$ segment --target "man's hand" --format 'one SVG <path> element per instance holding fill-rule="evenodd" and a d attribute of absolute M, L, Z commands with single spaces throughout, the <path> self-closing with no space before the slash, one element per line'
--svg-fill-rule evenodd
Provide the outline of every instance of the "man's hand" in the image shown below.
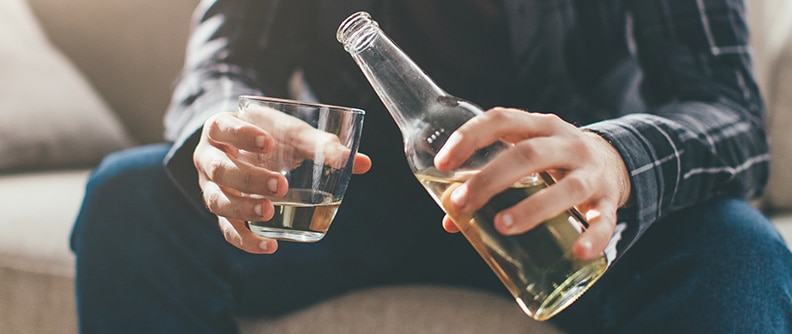
<path fill-rule="evenodd" d="M 287 140 L 276 140 L 270 131 L 240 118 L 237 113 L 221 113 L 212 117 L 205 122 L 199 142 L 193 154 L 193 161 L 199 176 L 199 185 L 202 190 L 205 203 L 208 209 L 218 216 L 218 224 L 228 242 L 245 251 L 258 254 L 270 254 L 276 252 L 278 245 L 276 241 L 258 237 L 246 227 L 245 221 L 254 220 L 270 220 L 274 214 L 274 208 L 271 201 L 263 197 L 280 197 L 285 195 L 288 190 L 288 183 L 278 167 L 271 163 L 273 152 L 289 152 L 293 160 L 289 163 L 299 165 L 302 159 L 313 157 L 302 156 L 301 147 L 316 147 L 315 140 L 327 140 L 325 153 L 329 156 L 341 152 L 323 132 L 298 126 L 293 128 Z M 363 154 L 356 154 L 352 173 L 359 174 L 367 172 L 371 166 L 371 159 Z M 261 124 L 275 124 L 284 117 L 293 118 L 280 113 L 259 116 Z"/>
<path fill-rule="evenodd" d="M 450 193 L 445 205 L 449 213 L 443 220 L 443 227 L 450 232 L 458 231 L 451 217 L 471 217 L 474 211 L 480 208 L 495 195 L 503 191 L 528 174 L 543 171 L 549 172 L 558 182 L 538 192 L 519 203 L 498 213 L 495 218 L 495 228 L 506 236 L 524 233 L 544 221 L 574 206 L 585 215 L 591 226 L 578 238 L 573 248 L 575 255 L 582 259 L 590 259 L 602 254 L 614 231 L 617 218 L 616 211 L 627 202 L 630 194 L 629 174 L 620 155 L 613 146 L 597 134 L 584 131 L 550 114 L 530 113 L 522 110 L 502 108 L 495 108 L 472 119 L 455 131 L 435 158 L 435 166 L 442 171 L 448 171 L 457 167 L 478 149 L 500 140 L 514 144 L 511 148 L 496 157 L 480 171 Z"/>

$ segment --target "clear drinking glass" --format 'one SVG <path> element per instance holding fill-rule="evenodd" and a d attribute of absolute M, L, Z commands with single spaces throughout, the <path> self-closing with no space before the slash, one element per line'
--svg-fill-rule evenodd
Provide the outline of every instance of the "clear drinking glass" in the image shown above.
<path fill-rule="evenodd" d="M 340 205 L 351 177 L 353 161 L 358 149 L 365 112 L 359 109 L 298 101 L 255 96 L 240 96 L 239 101 L 239 112 L 240 118 L 256 125 L 269 133 L 274 139 L 273 149 L 263 154 L 240 150 L 239 155 L 241 159 L 258 166 L 281 173 L 288 181 L 288 193 L 281 198 L 267 197 L 275 205 L 275 216 L 267 221 L 247 221 L 248 228 L 259 236 L 275 239 L 300 242 L 315 242 L 321 240 L 327 232 Z"/>

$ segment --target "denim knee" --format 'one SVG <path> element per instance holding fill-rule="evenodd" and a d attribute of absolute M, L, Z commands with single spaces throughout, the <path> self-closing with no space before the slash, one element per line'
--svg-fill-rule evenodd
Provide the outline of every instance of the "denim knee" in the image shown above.
<path fill-rule="evenodd" d="M 72 234 L 72 247 L 76 255 L 76 282 L 77 302 L 81 331 L 88 333 L 134 333 L 165 332 L 169 333 L 234 332 L 230 286 L 226 281 L 228 270 L 225 259 L 229 249 L 216 225 L 216 221 L 199 214 L 172 182 L 162 161 L 169 147 L 165 145 L 150 145 L 119 152 L 108 156 L 92 174 L 87 185 L 84 202 Z"/>
<path fill-rule="evenodd" d="M 645 312 L 637 318 L 650 323 L 674 320 L 664 325 L 665 330 L 703 330 L 725 332 L 787 332 L 792 322 L 792 255 L 778 232 L 766 217 L 744 200 L 732 198 L 719 198 L 699 206 L 681 211 L 656 223 L 646 236 L 646 240 L 629 263 L 644 268 L 633 278 L 636 289 L 631 293 L 644 293 L 645 297 L 627 297 L 635 313 Z"/>
<path fill-rule="evenodd" d="M 792 322 L 792 254 L 770 221 L 744 200 L 729 198 L 718 198 L 706 203 L 682 210 L 656 222 L 626 254 L 609 269 L 601 280 L 566 312 L 559 315 L 555 322 L 570 332 L 595 333 L 665 333 L 688 332 L 737 333 L 789 333 Z"/>
<path fill-rule="evenodd" d="M 87 184 L 86 195 L 92 195 L 97 194 L 101 195 L 109 193 L 115 197 L 120 197 L 115 193 L 121 191 L 146 189 L 144 183 L 159 182 L 166 176 L 163 161 L 168 149 L 168 145 L 149 145 L 108 154 L 92 173 Z"/>
<path fill-rule="evenodd" d="M 72 249 L 76 250 L 76 244 L 84 233 L 89 233 L 94 224 L 122 224 L 133 218 L 129 214 L 145 215 L 140 210 L 146 211 L 156 207 L 150 194 L 169 181 L 162 161 L 168 149 L 168 145 L 150 145 L 130 149 L 113 153 L 107 156 L 91 174 L 86 185 L 84 199 L 72 233 Z M 113 230 L 108 226 L 104 226 L 103 230 Z"/>

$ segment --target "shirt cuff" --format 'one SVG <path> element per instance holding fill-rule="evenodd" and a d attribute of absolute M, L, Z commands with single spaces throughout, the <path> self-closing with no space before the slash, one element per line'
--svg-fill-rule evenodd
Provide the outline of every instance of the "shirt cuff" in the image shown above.
<path fill-rule="evenodd" d="M 658 219 L 661 200 L 659 193 L 663 178 L 655 158 L 651 153 L 655 151 L 652 145 L 652 138 L 647 137 L 647 134 L 653 134 L 657 132 L 652 125 L 643 120 L 641 114 L 632 114 L 619 118 L 586 125 L 583 129 L 596 133 L 609 141 L 620 154 L 628 170 L 631 184 L 631 192 L 628 204 L 618 210 L 619 220 L 627 223 L 627 228 L 622 234 L 617 250 L 622 254 Z"/>

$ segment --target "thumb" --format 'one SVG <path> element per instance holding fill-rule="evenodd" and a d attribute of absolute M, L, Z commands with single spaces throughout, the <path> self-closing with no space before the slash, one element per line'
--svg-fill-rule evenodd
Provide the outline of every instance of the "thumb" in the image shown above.
<path fill-rule="evenodd" d="M 457 226 L 457 231 L 459 226 L 463 226 L 473 219 L 472 215 L 460 213 L 454 209 L 455 205 L 451 201 L 451 195 L 454 191 L 456 189 L 464 183 L 452 183 L 443 193 L 441 196 L 441 200 L 442 206 L 446 213 L 448 218 Z M 450 233 L 454 229 L 449 230 L 450 225 L 447 225 L 444 217 L 444 226 Z"/>

